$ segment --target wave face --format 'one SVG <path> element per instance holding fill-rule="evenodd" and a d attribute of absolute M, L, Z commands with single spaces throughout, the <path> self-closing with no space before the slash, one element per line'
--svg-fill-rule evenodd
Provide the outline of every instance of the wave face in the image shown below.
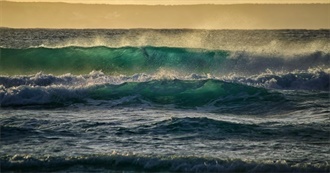
<path fill-rule="evenodd" d="M 213 77 L 194 74 L 186 76 L 169 75 L 159 74 L 153 75 L 141 74 L 137 74 L 130 76 L 110 76 L 98 71 L 94 71 L 87 75 L 75 75 L 69 74 L 57 76 L 40 73 L 34 75 L 20 76 L 0 76 L 0 103 L 1 107 L 8 106 L 41 105 L 65 105 L 75 103 L 81 103 L 85 102 L 89 99 L 97 100 L 120 101 L 113 105 L 130 104 L 142 104 L 146 102 L 154 104 L 167 105 L 172 105 L 183 108 L 204 107 L 221 107 L 228 111 L 230 109 L 235 110 L 229 105 L 241 105 L 240 111 L 245 109 L 249 110 L 255 106 L 267 103 L 269 107 L 265 107 L 265 110 L 279 103 L 283 103 L 287 101 L 284 95 L 280 94 L 279 90 L 299 90 L 325 92 L 329 90 L 329 74 L 322 71 L 317 70 L 306 73 L 292 73 L 279 75 L 271 74 L 262 74 L 257 76 L 247 77 L 240 77 L 232 76 L 221 79 Z M 275 91 L 268 89 L 276 89 Z"/>
<path fill-rule="evenodd" d="M 81 47 L 67 47 L 65 48 L 40 48 L 18 49 L 1 49 L 2 57 L 1 69 L 2 73 L 23 73 L 35 73 L 41 71 L 48 73 L 53 73 L 62 74 L 70 72 L 74 74 L 81 74 L 88 73 L 94 70 L 102 71 L 107 74 L 131 74 L 145 72 L 155 72 L 158 68 L 173 69 L 181 69 L 182 71 L 206 73 L 216 69 L 215 66 L 220 66 L 222 61 L 228 56 L 228 53 L 224 51 L 197 51 L 185 49 L 171 48 L 141 47 L 143 48 L 133 47 L 116 48 L 100 47 L 83 48 Z"/>
<path fill-rule="evenodd" d="M 39 48 L 15 49 L 1 48 L 1 56 L 0 73 L 13 75 L 22 74 L 34 74 L 43 71 L 44 73 L 61 74 L 69 73 L 76 74 L 87 74 L 94 70 L 101 71 L 106 74 L 113 75 L 123 74 L 124 75 L 131 75 L 137 73 L 147 73 L 152 74 L 162 69 L 169 71 L 175 71 L 182 74 L 189 74 L 193 73 L 202 74 L 209 73 L 216 76 L 232 74 L 232 73 L 250 75 L 261 73 L 270 70 L 275 72 L 281 71 L 307 70 L 310 68 L 316 68 L 329 69 L 330 57 L 330 53 L 320 52 L 315 52 L 308 54 L 296 55 L 293 57 L 282 57 L 282 55 L 253 54 L 244 52 L 233 52 L 222 50 L 189 49 L 183 48 L 153 47 L 125 47 L 119 48 L 97 47 L 84 48 L 80 47 L 46 48 L 41 47 Z"/>
<path fill-rule="evenodd" d="M 123 100 L 124 104 L 136 104 L 146 102 L 154 104 L 168 105 L 172 105 L 183 108 L 188 107 L 193 107 L 235 105 L 247 105 L 257 102 L 260 104 L 268 102 L 278 103 L 286 100 L 279 94 L 270 92 L 265 89 L 237 84 L 216 80 L 176 80 L 154 80 L 142 82 L 125 82 L 121 84 L 114 84 L 82 85 L 78 84 L 73 86 L 59 85 L 49 85 L 49 81 L 38 83 L 41 85 L 22 85 L 7 87 L 3 87 L 0 91 L 0 100 L 1 106 L 37 105 L 50 104 L 62 104 L 76 102 L 83 102 L 87 99 L 116 101 Z"/>

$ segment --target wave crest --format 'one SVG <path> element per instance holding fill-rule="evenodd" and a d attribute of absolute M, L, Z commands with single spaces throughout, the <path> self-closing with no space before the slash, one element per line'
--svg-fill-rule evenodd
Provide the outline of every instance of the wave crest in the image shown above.
<path fill-rule="evenodd" d="M 94 155 L 66 157 L 36 157 L 29 155 L 23 155 L 5 156 L 1 157 L 1 167 L 3 171 L 13 171 L 28 170 L 34 172 L 45 171 L 49 172 L 58 171 L 81 172 L 88 172 L 127 171 L 136 171 L 165 172 L 275 172 L 329 172 L 329 166 L 326 162 L 320 163 L 290 163 L 290 161 L 282 160 L 270 160 L 258 161 L 234 159 L 223 159 L 201 158 L 185 156 L 175 156 L 169 157 L 153 156 L 155 157 L 133 154 L 120 154 L 114 151 L 113 154 L 105 155 Z"/>

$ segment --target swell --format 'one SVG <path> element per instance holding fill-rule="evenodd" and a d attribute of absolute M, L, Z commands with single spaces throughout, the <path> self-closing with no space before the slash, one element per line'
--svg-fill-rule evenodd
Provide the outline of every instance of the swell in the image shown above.
<path fill-rule="evenodd" d="M 173 141 L 199 141 L 210 142 L 207 147 L 211 147 L 218 144 L 211 144 L 212 141 L 231 140 L 240 140 L 266 142 L 272 140 L 273 143 L 281 143 L 286 140 L 301 142 L 308 144 L 313 144 L 321 147 L 328 144 L 328 137 L 329 127 L 326 122 L 321 122 L 316 125 L 312 123 L 283 124 L 281 121 L 265 122 L 260 123 L 243 121 L 239 122 L 232 120 L 220 120 L 212 118 L 202 117 L 173 117 L 150 123 L 142 123 L 138 125 L 123 126 L 119 123 L 111 122 L 103 122 L 94 118 L 91 120 L 74 120 L 74 123 L 66 123 L 68 120 L 60 119 L 55 121 L 45 120 L 37 120 L 32 118 L 23 120 L 16 118 L 10 118 L 10 120 L 2 121 L 1 132 L 2 145 L 9 145 L 23 140 L 28 143 L 29 140 L 40 139 L 43 141 L 49 139 L 59 139 L 69 137 L 75 138 L 81 140 L 88 139 L 93 140 L 99 137 L 95 132 L 104 130 L 108 135 L 109 139 L 118 137 L 123 138 L 135 138 L 138 142 L 141 136 L 148 136 L 152 138 L 157 138 L 158 142 L 163 141 L 164 143 L 168 139 L 161 139 L 162 136 L 171 136 Z"/>
<path fill-rule="evenodd" d="M 58 171 L 81 172 L 93 172 L 124 171 L 171 172 L 329 172 L 329 166 L 327 162 L 317 163 L 298 163 L 282 160 L 269 160 L 259 161 L 234 159 L 210 158 L 203 158 L 184 156 L 176 156 L 168 157 L 128 154 L 119 154 L 115 152 L 113 154 L 105 155 L 94 155 L 78 156 L 64 157 L 46 156 L 38 157 L 27 155 L 1 156 L 1 170 L 5 172 L 27 172 L 49 172 Z"/>
<path fill-rule="evenodd" d="M 39 47 L 39 48 L 16 49 L 8 48 L 1 48 L 1 53 L 0 74 L 11 75 L 34 74 L 41 71 L 45 73 L 58 74 L 72 73 L 73 74 L 87 74 L 94 70 L 101 71 L 106 74 L 115 75 L 123 74 L 124 75 L 131 75 L 137 73 L 144 73 L 151 74 L 155 73 L 161 69 L 168 71 L 173 70 L 183 74 L 192 74 L 190 73 L 204 74 L 208 73 L 214 75 L 239 74 L 252 75 L 264 72 L 268 70 L 291 72 L 297 70 L 306 70 L 310 68 L 320 68 L 325 69 L 329 68 L 330 60 L 330 54 L 327 52 L 319 51 L 290 55 L 278 53 L 268 54 L 239 51 L 215 50 L 162 47 L 123 47 L 119 48 L 99 47 L 74 47 L 52 48 Z"/>
<path fill-rule="evenodd" d="M 17 106 L 48 106 L 53 107 L 66 106 L 74 104 L 97 105 L 108 107 L 127 106 L 167 106 L 179 108 L 204 108 L 208 111 L 235 113 L 255 114 L 264 113 L 281 110 L 282 111 L 293 109 L 298 109 L 297 105 L 303 104 L 299 109 L 308 109 L 310 106 L 303 106 L 305 101 L 316 99 L 320 103 L 328 104 L 329 78 L 329 73 L 317 69 L 306 72 L 302 72 L 278 74 L 267 73 L 249 77 L 229 76 L 219 78 L 206 75 L 191 74 L 186 76 L 176 73 L 172 74 L 166 72 L 155 75 L 141 74 L 137 74 L 130 76 L 121 75 L 117 76 L 106 75 L 102 72 L 94 71 L 87 75 L 76 75 L 68 74 L 57 76 L 48 74 L 38 73 L 34 75 L 14 76 L 0 76 L 0 107 Z M 324 104 L 318 105 L 316 104 L 312 107 L 319 107 Z"/>
<path fill-rule="evenodd" d="M 132 96 L 136 96 L 150 102 L 158 104 L 172 104 L 181 107 L 198 107 L 207 105 L 211 106 L 219 104 L 239 104 L 257 101 L 257 102 L 270 101 L 278 102 L 285 99 L 278 94 L 269 92 L 265 89 L 252 87 L 243 85 L 216 80 L 194 80 L 190 81 L 172 80 L 158 80 L 156 81 L 152 81 L 141 83 L 126 83 L 119 85 L 110 85 L 98 86 L 89 93 L 91 98 L 104 100 L 111 99 L 117 99 Z"/>
<path fill-rule="evenodd" d="M 145 102 L 154 104 L 165 105 L 174 105 L 178 107 L 184 107 L 219 106 L 240 104 L 248 105 L 256 102 L 260 104 L 267 102 L 282 102 L 286 99 L 276 92 L 272 92 L 262 88 L 257 88 L 240 84 L 230 83 L 219 80 L 212 79 L 202 80 L 181 80 L 176 79 L 172 80 L 155 80 L 140 82 L 126 82 L 119 84 L 109 84 L 75 85 L 71 86 L 59 85 L 38 86 L 24 85 L 5 88 L 3 85 L 0 89 L 0 104 L 2 107 L 7 106 L 41 105 L 54 104 L 68 104 L 85 102 L 89 99 L 98 100 L 106 100 L 110 102 L 115 102 L 119 101 L 123 102 L 141 104 Z"/>
<path fill-rule="evenodd" d="M 175 139 L 186 140 L 193 140 L 197 138 L 203 140 L 215 140 L 234 139 L 261 140 L 269 140 L 269 137 L 274 140 L 281 140 L 286 139 L 308 142 L 317 142 L 326 144 L 328 139 L 326 138 L 329 128 L 325 123 L 314 127 L 306 124 L 287 125 L 276 122 L 271 122 L 255 124 L 244 122 L 237 123 L 237 122 L 224 121 L 203 117 L 188 117 L 180 118 L 174 117 L 169 119 L 150 124 L 143 125 L 135 127 L 122 127 L 117 129 L 116 135 L 126 136 L 143 135 L 166 135 L 170 134 L 178 137 Z"/>

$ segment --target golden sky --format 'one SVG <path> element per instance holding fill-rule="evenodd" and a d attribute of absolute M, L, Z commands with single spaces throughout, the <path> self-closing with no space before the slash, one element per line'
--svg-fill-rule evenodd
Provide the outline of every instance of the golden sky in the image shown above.
<path fill-rule="evenodd" d="M 210 0 L 206 1 L 190 0 L 163 0 L 159 1 L 151 0 L 112 0 L 106 1 L 109 5 L 99 4 L 86 4 L 87 3 L 99 3 L 106 2 L 103 0 L 98 1 L 92 0 L 76 0 L 75 2 L 84 2 L 85 4 L 69 3 L 29 2 L 14 2 L 0 1 L 0 27 L 28 28 L 181 28 L 204 29 L 319 29 L 321 28 L 330 29 L 330 5 L 329 0 L 288 0 L 284 2 L 294 4 L 283 4 L 284 1 L 275 1 L 278 3 L 282 2 L 282 4 L 250 4 L 253 3 L 259 3 L 262 1 L 243 0 L 229 1 L 236 2 L 229 5 L 227 0 L 223 1 Z M 200 5 L 191 5 L 199 2 L 203 2 L 208 4 Z M 131 5 L 113 5 L 119 2 Z M 273 3 L 272 0 L 265 0 L 261 2 Z M 132 2 L 149 5 L 133 5 Z M 308 4 L 312 2 L 324 3 L 322 4 Z M 72 0 L 63 0 L 66 2 L 73 2 Z M 155 5 L 154 2 L 159 3 L 163 5 Z M 249 4 L 240 4 L 242 3 L 251 3 Z"/>
<path fill-rule="evenodd" d="M 58 2 L 79 3 L 84 3 L 99 4 L 97 3 L 106 4 L 138 4 L 159 5 L 168 5 L 187 4 L 230 4 L 251 3 L 257 3 L 266 4 L 270 3 L 275 4 L 281 3 L 279 4 L 304 3 L 330 3 L 330 1 L 328 0 L 11 0 L 9 1 L 26 2 Z"/>

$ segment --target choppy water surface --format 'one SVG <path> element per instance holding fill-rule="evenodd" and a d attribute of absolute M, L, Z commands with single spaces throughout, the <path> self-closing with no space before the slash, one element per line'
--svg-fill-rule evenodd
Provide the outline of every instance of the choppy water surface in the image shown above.
<path fill-rule="evenodd" d="M 330 79 L 329 30 L 278 30 L 274 31 L 204 30 L 35 30 L 1 29 L 0 46 L 0 110 L 1 140 L 0 151 L 1 171 L 48 172 L 114 172 L 118 171 L 147 172 L 329 172 L 330 135 L 329 116 L 330 97 L 329 88 Z"/>

